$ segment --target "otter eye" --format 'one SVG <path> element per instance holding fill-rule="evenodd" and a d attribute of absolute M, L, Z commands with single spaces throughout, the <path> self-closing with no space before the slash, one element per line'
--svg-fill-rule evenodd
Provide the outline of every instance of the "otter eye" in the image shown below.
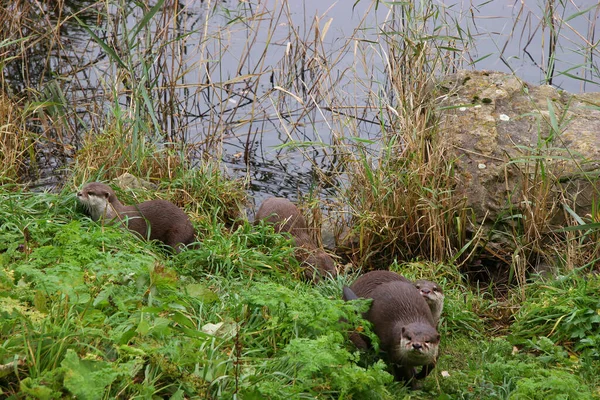
<path fill-rule="evenodd" d="M 419 289 L 421 288 L 420 285 L 415 285 L 416 288 Z"/>
<path fill-rule="evenodd" d="M 96 194 L 92 191 L 90 191 L 89 190 L 88 195 L 90 195 L 94 196 Z"/>

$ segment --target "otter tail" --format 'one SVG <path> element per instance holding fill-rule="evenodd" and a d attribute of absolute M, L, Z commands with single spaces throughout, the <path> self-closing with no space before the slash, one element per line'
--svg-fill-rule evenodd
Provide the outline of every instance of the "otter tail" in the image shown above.
<path fill-rule="evenodd" d="M 358 299 L 358 297 L 349 287 L 345 286 L 343 288 L 343 300 L 348 301 L 354 300 Z"/>

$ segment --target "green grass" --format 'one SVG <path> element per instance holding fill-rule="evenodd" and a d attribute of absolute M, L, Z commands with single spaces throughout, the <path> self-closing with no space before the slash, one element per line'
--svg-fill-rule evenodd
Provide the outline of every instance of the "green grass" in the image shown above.
<path fill-rule="evenodd" d="M 104 53 L 99 64 L 64 52 L 56 35 L 66 20 L 42 18 L 32 2 L 16 2 L 0 42 L 4 78 L 0 83 L 0 163 L 0 243 L 0 390 L 4 399 L 114 398 L 236 399 L 581 399 L 600 398 L 599 276 L 590 272 L 597 262 L 597 215 L 579 216 L 567 209 L 577 229 L 567 228 L 548 241 L 539 233 L 548 231 L 546 200 L 554 184 L 546 160 L 555 139 L 567 122 L 565 109 L 559 112 L 548 103 L 547 139 L 526 150 L 531 156 L 511 161 L 529 177 L 523 188 L 534 208 L 506 210 L 513 229 L 498 232 L 517 246 L 511 266 L 497 273 L 510 284 L 502 288 L 472 284 L 464 274 L 486 238 L 461 198 L 456 197 L 453 161 L 440 138 L 436 96 L 449 94 L 435 82 L 469 62 L 474 39 L 460 14 L 435 2 L 394 2 L 395 9 L 375 28 L 361 24 L 350 38 L 328 51 L 329 22 L 317 20 L 298 30 L 284 8 L 268 10 L 247 2 L 215 5 L 200 21 L 164 0 L 148 5 L 109 1 L 92 4 L 68 19 L 90 35 L 89 48 Z M 265 129 L 265 115 L 289 140 L 276 148 L 278 156 L 295 150 L 312 163 L 316 178 L 309 195 L 316 226 L 321 219 L 319 193 L 323 187 L 335 187 L 337 197 L 330 202 L 350 231 L 347 252 L 338 247 L 340 260 L 353 260 L 349 274 L 313 285 L 303 282 L 291 241 L 266 225 L 250 225 L 246 219 L 248 180 L 230 180 L 221 164 L 224 136 L 241 132 L 249 137 L 243 152 L 252 152 L 252 135 Z M 439 363 L 420 391 L 411 391 L 394 381 L 377 354 L 357 352 L 347 337 L 347 331 L 359 326 L 372 336 L 369 325 L 358 316 L 367 303 L 341 301 L 341 289 L 362 272 L 376 267 L 389 268 L 411 278 L 433 279 L 443 286 L 447 300 L 439 329 L 442 339 Z M 189 214 L 197 232 L 198 244 L 174 256 L 124 230 L 91 222 L 77 205 L 74 193 L 85 181 L 110 180 L 128 171 L 155 184 L 154 190 L 114 188 L 126 205 L 159 197 L 173 201 Z M 59 194 L 33 193 L 16 184 L 24 167 L 36 174 L 41 148 L 68 160 L 67 183 Z M 244 29 L 248 38 L 235 70 L 243 74 L 219 81 L 217 72 L 228 46 L 229 29 Z M 266 54 L 275 45 L 258 40 L 256 32 L 266 28 L 273 39 L 276 27 L 290 27 L 279 43 L 290 43 L 278 64 L 268 66 Z M 541 247 L 561 275 L 541 278 L 527 274 Z M 556 5 L 544 9 L 543 26 L 559 36 L 564 22 Z M 72 63 L 66 73 L 52 69 L 52 47 Z M 96 76 L 98 96 L 72 96 L 88 84 L 82 76 Z M 313 159 L 313 150 L 333 161 L 327 170 Z M 225 17 L 226 26 L 207 28 L 212 17 Z M 355 57 L 351 67 L 339 68 L 343 53 Z M 332 141 L 324 143 L 319 130 L 326 125 Z M 365 126 L 378 128 L 373 136 L 363 137 Z M 306 140 L 304 127 L 315 130 L 315 139 Z M 262 90 L 265 78 L 272 79 L 272 89 Z M 48 15 L 57 11 L 42 1 Z M 377 0 L 372 7 L 391 6 Z M 123 22 L 138 15 L 134 25 Z"/>
<path fill-rule="evenodd" d="M 271 227 L 242 224 L 230 230 L 215 218 L 211 229 L 205 228 L 201 247 L 170 257 L 159 247 L 142 241 L 125 230 L 94 223 L 79 211 L 72 196 L 1 190 L 0 262 L 0 341 L 0 363 L 11 366 L 0 373 L 0 389 L 11 398 L 126 398 L 156 396 L 181 398 L 300 398 L 389 399 L 407 396 L 422 399 L 456 398 L 477 399 L 563 398 L 568 399 L 598 398 L 598 388 L 597 319 L 597 291 L 600 280 L 594 276 L 585 277 L 575 274 L 546 283 L 534 283 L 527 286 L 528 297 L 505 330 L 511 335 L 499 335 L 486 320 L 497 303 L 492 297 L 476 295 L 463 281 L 455 266 L 420 263 L 391 266 L 412 278 L 441 276 L 446 295 L 446 306 L 439 330 L 442 334 L 441 355 L 435 372 L 425 380 L 424 390 L 411 393 L 393 380 L 382 361 L 354 350 L 345 332 L 360 323 L 354 304 L 341 301 L 341 286 L 354 278 L 342 277 L 313 286 L 296 278 L 297 267 L 288 238 L 274 233 Z"/>

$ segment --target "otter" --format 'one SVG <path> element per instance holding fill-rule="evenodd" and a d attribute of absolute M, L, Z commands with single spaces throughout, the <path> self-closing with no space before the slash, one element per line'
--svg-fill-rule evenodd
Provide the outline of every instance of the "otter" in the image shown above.
<path fill-rule="evenodd" d="M 287 199 L 276 197 L 270 197 L 263 201 L 256 214 L 255 219 L 255 224 L 262 220 L 273 225 L 277 233 L 289 232 L 297 248 L 295 252 L 296 259 L 306 267 L 304 271 L 306 278 L 311 281 L 315 281 L 319 279 L 319 275 L 324 275 L 328 274 L 333 277 L 337 276 L 337 272 L 333 259 L 322 249 L 317 246 L 309 236 L 309 231 L 306 220 L 296 205 Z"/>
<path fill-rule="evenodd" d="M 417 380 L 425 378 L 435 366 L 439 346 L 440 336 L 435 327 L 433 317 L 426 302 L 419 292 L 411 283 L 400 280 L 395 280 L 382 283 L 371 289 L 365 297 L 361 291 L 355 292 L 352 288 L 344 287 L 344 300 L 352 300 L 362 297 L 373 299 L 369 310 L 364 314 L 364 318 L 372 323 L 374 332 L 379 338 L 380 346 L 396 380 L 409 382 L 414 390 L 418 385 Z M 417 374 L 415 367 L 422 366 L 422 370 Z"/>
<path fill-rule="evenodd" d="M 395 272 L 386 270 L 375 270 L 366 273 L 358 278 L 351 286 L 352 290 L 361 297 L 369 297 L 370 293 L 379 285 L 386 282 L 397 281 L 410 282 L 407 278 Z M 412 283 L 418 289 L 430 308 L 434 320 L 435 326 L 437 326 L 443 309 L 444 299 L 444 295 L 440 286 L 433 282 L 426 280 L 418 280 Z"/>
<path fill-rule="evenodd" d="M 147 201 L 131 206 L 125 206 L 120 202 L 112 188 L 105 184 L 98 182 L 87 183 L 77 194 L 78 199 L 88 211 L 94 221 L 105 220 L 105 221 L 118 220 L 131 231 L 136 232 L 144 239 L 159 240 L 179 253 L 183 246 L 194 242 L 194 229 L 188 217 L 179 207 L 168 201 L 160 199 Z"/>
<path fill-rule="evenodd" d="M 436 327 L 439 323 L 440 318 L 443 310 L 444 301 L 444 297 L 443 291 L 439 285 L 431 281 L 421 279 L 413 282 L 413 285 L 418 289 L 430 308 L 434 321 Z"/>

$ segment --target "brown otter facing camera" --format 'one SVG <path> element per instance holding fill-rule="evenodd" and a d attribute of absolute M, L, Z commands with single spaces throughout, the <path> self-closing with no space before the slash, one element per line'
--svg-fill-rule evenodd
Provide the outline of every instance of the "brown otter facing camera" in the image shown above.
<path fill-rule="evenodd" d="M 179 207 L 168 201 L 160 199 L 147 201 L 131 206 L 125 206 L 118 199 L 112 188 L 105 184 L 97 182 L 93 182 L 85 185 L 81 191 L 77 193 L 78 200 L 85 206 L 94 221 L 105 220 L 118 220 L 130 230 L 136 232 L 144 238 L 151 240 L 158 240 L 171 247 L 177 252 L 181 251 L 181 246 L 194 242 L 194 229 L 188 217 Z"/>
<path fill-rule="evenodd" d="M 275 231 L 279 233 L 286 232 L 290 233 L 297 248 L 295 252 L 295 258 L 306 267 L 304 271 L 305 277 L 309 280 L 318 280 L 318 275 L 323 275 L 328 274 L 334 277 L 338 275 L 335 267 L 333 259 L 322 249 L 317 246 L 310 237 L 306 220 L 296 205 L 284 198 L 270 197 L 263 201 L 256 214 L 255 219 L 255 223 L 262 220 L 274 225 Z"/>
<path fill-rule="evenodd" d="M 438 353 L 440 336 L 435 327 L 432 315 L 428 305 L 417 289 L 410 283 L 399 280 L 380 283 L 365 296 L 359 290 L 356 294 L 353 289 L 344 286 L 344 300 L 353 300 L 361 297 L 373 299 L 370 309 L 364 314 L 364 318 L 372 323 L 374 332 L 379 338 L 381 350 L 385 352 L 385 356 L 396 380 L 402 380 L 410 383 L 413 389 L 418 387 L 417 380 L 425 378 L 435 366 Z M 422 365 L 422 371 L 417 373 L 415 368 Z"/>
<path fill-rule="evenodd" d="M 430 308 L 435 325 L 436 327 L 438 324 L 443 310 L 444 300 L 444 296 L 443 291 L 439 285 L 431 281 L 427 280 L 417 280 L 412 283 L 418 289 Z"/>
<path fill-rule="evenodd" d="M 367 298 L 374 289 L 380 284 L 393 281 L 397 281 L 410 282 L 407 278 L 395 272 L 386 270 L 374 270 L 362 275 L 351 284 L 351 289 L 360 297 Z M 430 308 L 434 320 L 435 326 L 437 326 L 443 309 L 444 301 L 444 295 L 441 287 L 432 281 L 424 280 L 418 280 L 412 283 L 420 292 Z"/>

